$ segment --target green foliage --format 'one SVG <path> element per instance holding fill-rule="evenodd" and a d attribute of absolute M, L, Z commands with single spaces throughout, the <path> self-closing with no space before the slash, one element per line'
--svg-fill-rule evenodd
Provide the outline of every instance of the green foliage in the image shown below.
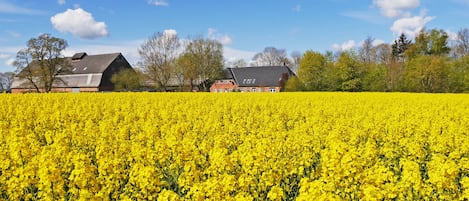
<path fill-rule="evenodd" d="M 318 91 L 324 89 L 325 85 L 324 78 L 325 80 L 325 70 L 327 67 L 327 62 L 326 57 L 319 53 L 311 51 L 307 51 L 301 60 L 298 73 L 299 73 L 299 79 L 304 85 L 306 90 Z"/>
<path fill-rule="evenodd" d="M 448 88 L 448 76 L 447 57 L 436 56 L 426 55 L 421 55 L 409 61 L 406 67 L 405 80 L 406 86 L 405 91 L 425 92 L 446 92 Z"/>
<path fill-rule="evenodd" d="M 142 76 L 140 72 L 133 70 L 135 69 L 125 68 L 127 69 L 123 69 L 111 77 L 111 81 L 115 86 L 115 90 L 118 91 L 133 91 L 138 90 L 141 86 L 142 80 Z"/>
<path fill-rule="evenodd" d="M 294 76 L 289 78 L 285 85 L 285 91 L 289 92 L 302 91 L 304 88 L 303 84 L 298 77 Z"/>

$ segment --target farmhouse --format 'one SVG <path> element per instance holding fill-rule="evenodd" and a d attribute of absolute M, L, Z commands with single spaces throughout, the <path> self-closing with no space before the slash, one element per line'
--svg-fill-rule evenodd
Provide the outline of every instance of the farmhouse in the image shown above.
<path fill-rule="evenodd" d="M 264 66 L 262 67 L 255 67 L 233 68 L 229 68 L 226 70 L 224 78 L 215 81 L 215 83 L 211 86 L 210 91 L 213 92 L 230 92 L 234 91 L 249 92 L 280 92 L 283 88 L 287 80 L 292 76 L 296 76 L 292 70 L 287 66 Z"/>
<path fill-rule="evenodd" d="M 52 90 L 54 92 L 88 92 L 111 91 L 115 88 L 111 80 L 111 76 L 125 68 L 132 68 L 131 66 L 121 53 L 116 53 L 93 55 L 89 55 L 83 52 L 66 58 L 71 65 L 70 72 L 64 73 L 57 76 L 62 80 L 60 82 L 54 83 Z M 27 80 L 15 77 L 11 89 L 12 93 L 31 92 L 36 91 Z"/>

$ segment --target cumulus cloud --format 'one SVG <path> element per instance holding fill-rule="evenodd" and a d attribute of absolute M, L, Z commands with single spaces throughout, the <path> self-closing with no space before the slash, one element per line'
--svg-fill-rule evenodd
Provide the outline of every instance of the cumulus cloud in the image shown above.
<path fill-rule="evenodd" d="M 424 11 L 420 16 L 406 17 L 396 20 L 393 24 L 391 28 L 391 30 L 395 35 L 399 35 L 403 33 L 412 38 L 426 26 L 426 24 L 436 18 L 432 16 L 426 16 Z"/>
<path fill-rule="evenodd" d="M 68 9 L 65 12 L 56 14 L 56 15 L 51 17 L 51 23 L 53 24 L 54 28 L 61 32 L 67 32 L 77 37 L 87 39 L 94 39 L 100 37 L 104 37 L 109 35 L 106 24 L 103 22 L 96 22 L 92 14 L 80 8 L 75 9 Z"/>
<path fill-rule="evenodd" d="M 169 3 L 165 0 L 148 0 L 148 4 L 158 6 L 169 6 Z"/>
<path fill-rule="evenodd" d="M 226 45 L 230 45 L 232 43 L 232 39 L 229 35 L 225 34 L 222 34 L 218 32 L 219 31 L 213 28 L 209 28 L 208 31 L 208 38 L 219 41 L 221 44 Z"/>
<path fill-rule="evenodd" d="M 382 15 L 383 15 L 390 18 L 403 17 L 407 17 L 411 15 L 408 11 L 408 10 L 416 8 L 420 6 L 420 4 L 419 0 L 373 0 L 373 5 L 374 5 L 380 8 Z"/>
<path fill-rule="evenodd" d="M 356 42 L 353 40 L 349 40 L 341 44 L 333 44 L 332 47 L 335 51 L 347 51 L 352 49 L 356 47 Z"/>
<path fill-rule="evenodd" d="M 66 0 L 58 0 L 58 4 L 63 5 L 66 3 Z"/>

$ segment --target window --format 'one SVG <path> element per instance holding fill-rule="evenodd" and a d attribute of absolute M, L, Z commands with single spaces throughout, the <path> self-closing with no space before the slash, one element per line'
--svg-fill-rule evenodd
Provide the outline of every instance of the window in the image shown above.
<path fill-rule="evenodd" d="M 87 69 L 87 67 L 85 67 L 84 66 L 83 71 L 86 71 Z"/>
<path fill-rule="evenodd" d="M 76 93 L 80 92 L 80 88 L 72 88 L 71 91 L 75 93 Z"/>
<path fill-rule="evenodd" d="M 276 89 L 274 88 L 270 88 L 270 90 L 269 88 L 270 92 L 274 93 L 275 91 L 276 93 Z"/>
<path fill-rule="evenodd" d="M 252 92 L 256 92 L 256 88 L 252 88 Z"/>

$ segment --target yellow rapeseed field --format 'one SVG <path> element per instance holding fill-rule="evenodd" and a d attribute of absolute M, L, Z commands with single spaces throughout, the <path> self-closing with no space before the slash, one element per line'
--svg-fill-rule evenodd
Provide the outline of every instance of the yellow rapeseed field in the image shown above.
<path fill-rule="evenodd" d="M 278 94 L 244 93 L 215 94 L 197 93 L 82 93 L 78 94 L 0 94 L 0 200 L 298 200 L 458 200 L 469 199 L 469 95 L 385 93 L 282 93 Z"/>

